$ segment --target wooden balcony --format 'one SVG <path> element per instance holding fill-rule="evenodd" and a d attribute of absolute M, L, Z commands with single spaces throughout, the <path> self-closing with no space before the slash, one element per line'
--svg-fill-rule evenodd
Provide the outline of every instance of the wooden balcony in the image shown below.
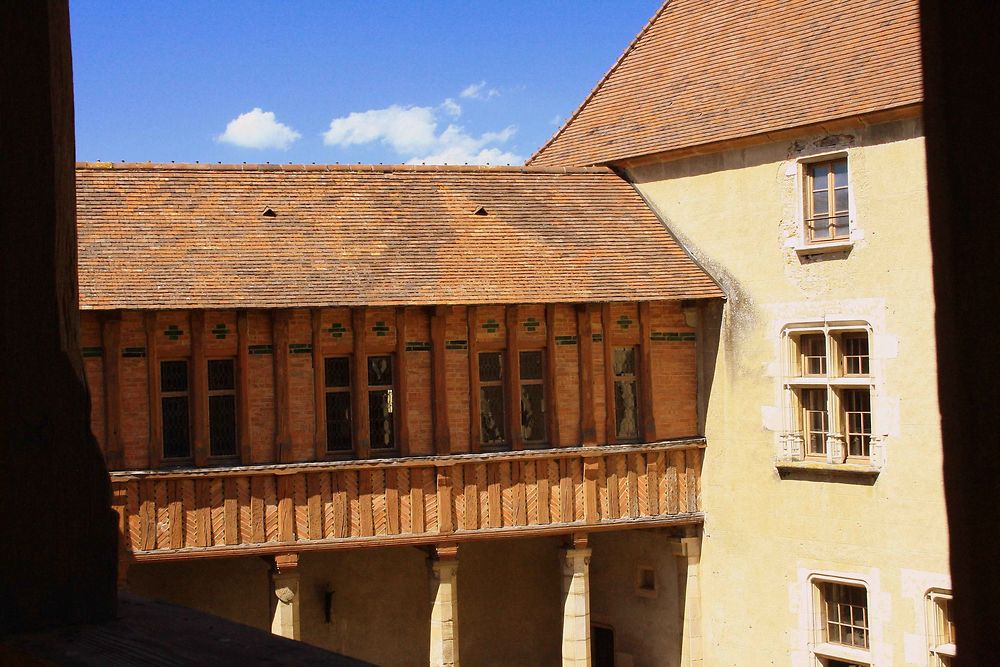
<path fill-rule="evenodd" d="M 704 439 L 685 439 L 647 444 L 537 450 L 497 453 L 218 468 L 110 472 L 126 550 L 138 561 L 275 553 L 368 546 L 410 545 L 627 528 L 701 523 L 700 480 Z"/>

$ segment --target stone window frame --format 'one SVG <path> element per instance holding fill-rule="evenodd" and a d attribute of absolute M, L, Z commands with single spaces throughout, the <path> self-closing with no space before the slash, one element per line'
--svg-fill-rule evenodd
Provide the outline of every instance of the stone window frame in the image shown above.
<path fill-rule="evenodd" d="M 879 374 L 873 355 L 876 345 L 876 334 L 871 324 L 862 320 L 790 324 L 781 329 L 781 382 L 783 425 L 780 441 L 779 461 L 815 463 L 835 468 L 860 467 L 878 471 L 883 465 L 885 436 L 879 430 L 877 403 Z M 849 420 L 846 409 L 848 392 L 867 390 L 869 398 L 868 423 L 868 455 L 852 455 L 847 440 Z M 827 402 L 825 444 L 824 452 L 817 453 L 810 450 L 803 397 L 809 391 L 824 391 Z M 845 355 L 843 342 L 848 334 L 866 333 L 868 341 L 868 373 L 844 373 L 844 359 L 855 355 Z M 814 364 L 812 368 L 821 368 L 823 372 L 805 372 L 800 343 L 803 337 L 822 335 L 825 345 L 825 358 L 821 364 Z"/>
<path fill-rule="evenodd" d="M 794 249 L 800 255 L 812 255 L 816 254 L 848 251 L 853 247 L 856 228 L 855 201 L 856 184 L 853 175 L 852 158 L 846 149 L 798 158 L 797 163 L 797 223 L 798 231 Z M 848 230 L 846 236 L 817 240 L 811 240 L 808 229 L 808 223 L 811 217 L 811 185 L 812 181 L 811 171 L 816 165 L 833 163 L 842 160 L 847 164 L 848 220 Z"/>
<path fill-rule="evenodd" d="M 953 597 L 951 590 L 932 588 L 924 595 L 926 626 L 926 634 L 928 646 L 929 667 L 951 667 L 956 651 L 954 624 L 951 604 Z"/>
<path fill-rule="evenodd" d="M 872 588 L 864 578 L 823 573 L 814 573 L 808 576 L 808 587 L 810 599 L 810 634 L 809 649 L 812 655 L 812 664 L 818 667 L 826 667 L 839 661 L 874 667 L 872 630 L 874 625 L 872 618 Z M 864 589 L 866 598 L 865 604 L 867 648 L 860 648 L 845 644 L 828 641 L 828 628 L 825 608 L 824 587 L 831 585 Z"/>

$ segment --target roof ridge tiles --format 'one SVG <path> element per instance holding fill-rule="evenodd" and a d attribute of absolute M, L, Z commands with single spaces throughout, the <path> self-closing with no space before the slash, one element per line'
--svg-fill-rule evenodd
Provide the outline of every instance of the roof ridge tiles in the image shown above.
<path fill-rule="evenodd" d="M 611 170 L 605 167 L 542 166 L 459 165 L 363 164 L 293 164 L 245 163 L 241 164 L 199 163 L 123 162 L 83 161 L 75 163 L 77 170 L 140 171 L 226 171 L 251 172 L 338 172 L 361 173 L 424 172 L 452 172 L 485 174 L 504 173 L 573 175 L 586 174 L 612 174 Z"/>

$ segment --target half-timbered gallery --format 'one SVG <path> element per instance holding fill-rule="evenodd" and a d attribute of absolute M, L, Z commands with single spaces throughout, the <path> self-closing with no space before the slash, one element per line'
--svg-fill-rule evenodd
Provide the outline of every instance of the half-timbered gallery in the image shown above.
<path fill-rule="evenodd" d="M 121 584 L 138 593 L 176 601 L 380 664 L 553 664 L 605 653 L 645 664 L 676 664 L 698 601 L 697 547 L 703 516 L 700 502 L 703 419 L 699 405 L 699 320 L 723 293 L 677 243 L 630 185 L 608 169 L 152 165 L 99 163 L 77 168 L 83 356 L 92 399 L 92 424 L 109 464 L 122 537 Z"/>

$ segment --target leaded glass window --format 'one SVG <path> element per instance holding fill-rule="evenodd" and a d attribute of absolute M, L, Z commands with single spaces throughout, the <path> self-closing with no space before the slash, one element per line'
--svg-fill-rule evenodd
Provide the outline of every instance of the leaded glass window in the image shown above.
<path fill-rule="evenodd" d="M 184 360 L 161 361 L 160 368 L 161 410 L 163 445 L 163 459 L 182 459 L 191 457 L 190 407 L 188 361 Z"/>
<path fill-rule="evenodd" d="M 480 392 L 480 437 L 482 445 L 490 447 L 501 447 L 506 445 L 503 377 L 504 373 L 504 361 L 502 352 L 491 351 L 489 352 L 480 352 L 478 357 Z"/>
<path fill-rule="evenodd" d="M 638 440 L 638 388 L 636 358 L 636 347 L 615 347 L 613 351 L 614 401 L 616 436 L 617 441 Z"/>
<path fill-rule="evenodd" d="M 213 359 L 207 361 L 209 424 L 210 456 L 236 456 L 237 450 L 235 364 L 233 359 Z"/>
<path fill-rule="evenodd" d="M 348 357 L 333 357 L 324 359 L 327 452 L 351 451 L 352 447 L 351 406 L 351 390 L 350 361 Z"/>
<path fill-rule="evenodd" d="M 371 449 L 391 449 L 395 447 L 394 436 L 393 378 L 392 371 L 392 357 L 388 355 L 368 356 L 369 437 Z"/>
<path fill-rule="evenodd" d="M 519 352 L 520 380 L 520 403 L 522 436 L 525 442 L 535 444 L 544 443 L 546 439 L 545 411 L 544 362 L 543 354 L 541 350 Z"/>
<path fill-rule="evenodd" d="M 822 618 L 826 642 L 862 649 L 869 649 L 869 630 L 867 602 L 867 591 L 864 587 L 830 582 L 819 583 L 822 607 Z"/>

